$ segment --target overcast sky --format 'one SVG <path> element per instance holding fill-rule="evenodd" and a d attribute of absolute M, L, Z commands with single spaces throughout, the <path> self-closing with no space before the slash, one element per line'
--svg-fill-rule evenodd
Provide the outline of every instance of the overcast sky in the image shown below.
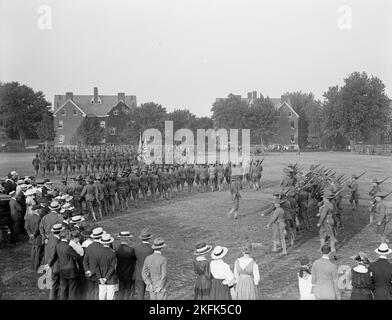
<path fill-rule="evenodd" d="M 123 1 L 119 0 L 0 0 L 0 81 L 17 81 L 44 92 L 48 100 L 53 101 L 53 95 L 72 91 L 76 94 L 92 94 L 95 85 L 101 94 L 115 94 L 120 91 L 137 96 L 138 104 L 150 101 L 160 103 L 170 111 L 176 108 L 186 108 L 198 115 L 210 115 L 211 106 L 216 97 L 224 97 L 231 93 L 246 95 L 248 91 L 256 90 L 271 97 L 278 97 L 286 91 L 311 91 L 320 99 L 329 86 L 343 83 L 343 79 L 352 71 L 364 71 L 379 77 L 387 87 L 387 94 L 392 98 L 392 0 L 363 0 L 351 1 L 319 0 L 138 0 Z M 338 27 L 339 7 L 348 4 L 352 10 L 352 29 L 342 29 Z M 52 29 L 41 30 L 37 24 L 41 15 L 37 10 L 43 4 L 51 7 Z"/>

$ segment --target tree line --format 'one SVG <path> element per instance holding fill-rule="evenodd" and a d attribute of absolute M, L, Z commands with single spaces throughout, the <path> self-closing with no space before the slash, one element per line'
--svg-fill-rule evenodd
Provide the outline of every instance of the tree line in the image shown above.
<path fill-rule="evenodd" d="M 353 72 L 346 77 L 342 86 L 336 85 L 328 88 L 323 95 L 323 100 L 317 100 L 312 92 L 286 92 L 281 97 L 281 101 L 288 101 L 299 116 L 298 133 L 300 148 L 315 144 L 328 148 L 365 141 L 376 135 L 387 133 L 392 134 L 390 126 L 391 120 L 391 101 L 385 93 L 385 86 L 381 80 L 364 72 Z M 149 128 L 156 128 L 163 132 L 165 120 L 172 120 L 174 124 L 174 131 L 184 127 L 196 133 L 196 129 L 223 128 L 251 129 L 251 143 L 258 144 L 262 142 L 266 144 L 273 143 L 275 136 L 279 133 L 277 120 L 278 113 L 271 99 L 262 95 L 250 105 L 246 101 L 235 95 L 229 93 L 228 98 L 214 102 L 211 109 L 212 117 L 198 117 L 186 109 L 179 109 L 169 112 L 159 104 L 152 102 L 144 103 L 130 111 L 126 127 L 118 133 L 119 143 L 130 144 L 138 144 L 140 133 Z M 22 140 L 36 138 L 43 140 L 53 140 L 54 136 L 53 116 L 49 103 L 41 92 L 15 82 L 0 83 L 0 123 L 9 138 Z M 98 119 L 88 117 L 83 122 L 77 133 L 87 143 L 98 144 L 104 135 L 104 130 L 100 127 Z"/>

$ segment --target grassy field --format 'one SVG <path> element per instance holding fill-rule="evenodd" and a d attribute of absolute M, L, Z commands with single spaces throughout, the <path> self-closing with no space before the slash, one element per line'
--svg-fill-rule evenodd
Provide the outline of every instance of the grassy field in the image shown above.
<path fill-rule="evenodd" d="M 262 191 L 243 190 L 240 205 L 240 216 L 238 220 L 228 220 L 225 214 L 231 204 L 229 192 L 186 193 L 173 200 L 163 201 L 153 204 L 142 205 L 137 209 L 130 209 L 128 213 L 99 222 L 111 234 L 127 228 L 136 236 L 143 227 L 150 226 L 155 236 L 163 236 L 168 245 L 164 253 L 168 258 L 168 275 L 171 287 L 169 293 L 169 299 L 192 299 L 194 278 L 192 263 L 194 246 L 202 240 L 215 245 L 221 245 L 229 247 L 229 252 L 225 259 L 232 267 L 235 260 L 240 254 L 240 249 L 246 239 L 258 245 L 254 247 L 253 256 L 260 266 L 261 280 L 259 286 L 261 299 L 298 299 L 297 277 L 296 273 L 299 266 L 299 256 L 308 255 L 311 260 L 318 258 L 319 237 L 314 216 L 312 230 L 306 234 L 301 234 L 294 246 L 288 248 L 288 256 L 282 257 L 271 252 L 270 229 L 265 228 L 269 218 L 259 216 L 260 209 L 270 201 L 272 192 L 279 189 L 278 183 L 282 176 L 282 168 L 290 163 L 298 162 L 302 166 L 308 169 L 311 164 L 318 163 L 336 169 L 338 173 L 349 175 L 367 170 L 366 174 L 359 181 L 359 191 L 361 196 L 359 212 L 354 212 L 349 209 L 347 196 L 344 197 L 343 214 L 344 230 L 339 233 L 337 249 L 338 264 L 353 265 L 349 257 L 360 250 L 367 252 L 372 260 L 376 258 L 374 250 L 378 245 L 377 239 L 367 227 L 368 219 L 367 207 L 370 199 L 367 195 L 373 177 L 382 178 L 392 174 L 391 157 L 356 155 L 345 153 L 303 153 L 299 156 L 294 153 L 265 155 L 263 185 Z M 0 249 L 1 258 L 0 263 L 0 293 L 3 299 L 46 299 L 49 292 L 37 290 L 37 275 L 29 269 L 29 244 L 23 244 L 15 246 L 5 246 Z M 34 155 L 24 154 L 0 154 L 1 175 L 15 168 L 20 174 L 32 174 L 31 160 Z M 392 191 L 392 178 L 382 185 L 384 191 Z"/>

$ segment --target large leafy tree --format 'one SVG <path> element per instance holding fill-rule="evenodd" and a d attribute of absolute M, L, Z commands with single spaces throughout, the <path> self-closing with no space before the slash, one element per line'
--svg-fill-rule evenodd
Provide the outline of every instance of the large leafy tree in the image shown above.
<path fill-rule="evenodd" d="M 33 89 L 25 85 L 22 85 L 17 82 L 1 83 L 0 86 L 0 118 L 9 138 L 19 139 L 23 145 L 26 138 L 37 138 L 37 126 L 50 111 L 50 103 L 45 98 L 44 94 L 40 91 L 35 92 Z"/>
<path fill-rule="evenodd" d="M 340 89 L 339 96 L 340 111 L 339 115 L 343 134 L 349 139 L 352 146 L 358 141 L 367 139 L 372 135 L 376 134 L 384 130 L 390 115 L 389 105 L 390 101 L 385 92 L 385 86 L 379 78 L 373 76 L 369 77 L 365 72 L 352 72 L 344 81 L 344 86 Z"/>
<path fill-rule="evenodd" d="M 249 108 L 247 102 L 243 100 L 239 97 L 232 94 L 230 94 L 227 99 L 215 102 L 211 110 L 213 114 L 212 118 L 217 128 L 223 128 L 227 129 L 234 128 L 249 128 L 247 122 L 248 110 Z"/>
<path fill-rule="evenodd" d="M 75 139 L 83 143 L 84 144 L 91 145 L 100 144 L 105 135 L 105 129 L 100 126 L 100 122 L 98 118 L 96 117 L 87 117 L 85 118 L 84 118 L 78 129 L 74 138 Z"/>
<path fill-rule="evenodd" d="M 253 104 L 249 108 L 247 118 L 248 125 L 251 130 L 251 143 L 259 143 L 263 140 L 263 144 L 269 144 L 273 136 L 277 134 L 278 127 L 277 124 L 277 112 L 272 102 L 269 98 L 265 98 L 262 96 L 255 100 Z"/>
<path fill-rule="evenodd" d="M 55 136 L 54 123 L 53 114 L 50 112 L 44 112 L 42 116 L 42 120 L 39 122 L 35 124 L 36 133 L 41 141 L 50 141 L 54 140 Z"/>
<path fill-rule="evenodd" d="M 282 95 L 281 99 L 289 102 L 293 109 L 297 112 L 299 116 L 298 127 L 298 138 L 300 147 L 304 147 L 308 145 L 309 141 L 309 124 L 313 121 L 318 121 L 317 112 L 320 107 L 320 103 L 316 100 L 313 93 L 304 93 L 301 91 L 296 92 L 287 92 Z M 314 130 L 316 125 L 316 123 L 311 123 L 311 129 Z"/>
<path fill-rule="evenodd" d="M 196 119 L 196 116 L 186 109 L 177 109 L 172 112 L 168 113 L 166 119 L 169 120 L 173 121 L 174 132 L 175 131 L 183 128 L 192 129 L 192 125 Z"/>

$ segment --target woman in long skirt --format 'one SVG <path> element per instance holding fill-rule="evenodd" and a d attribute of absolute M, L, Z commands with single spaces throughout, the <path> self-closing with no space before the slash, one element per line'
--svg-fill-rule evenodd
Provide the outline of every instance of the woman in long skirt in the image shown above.
<path fill-rule="evenodd" d="M 229 265 L 222 260 L 225 255 L 227 254 L 228 250 L 226 247 L 216 246 L 211 254 L 211 258 L 213 259 L 210 264 L 211 273 L 213 277 L 211 287 L 210 300 L 232 300 L 230 290 L 234 285 L 235 281 L 233 272 L 231 270 Z"/>
<path fill-rule="evenodd" d="M 236 300 L 258 300 L 258 291 L 257 286 L 260 280 L 259 269 L 257 264 L 250 255 L 251 251 L 251 245 L 249 244 L 243 248 L 243 256 L 237 259 L 234 266 L 234 273 L 236 281 L 236 288 L 234 296 Z"/>
<path fill-rule="evenodd" d="M 196 255 L 196 259 L 193 262 L 194 271 L 197 277 L 196 279 L 194 300 L 209 300 L 210 296 L 212 275 L 211 275 L 209 263 L 204 255 L 209 252 L 212 248 L 212 246 L 205 243 L 201 243 L 196 246 L 196 250 L 193 255 Z"/>

